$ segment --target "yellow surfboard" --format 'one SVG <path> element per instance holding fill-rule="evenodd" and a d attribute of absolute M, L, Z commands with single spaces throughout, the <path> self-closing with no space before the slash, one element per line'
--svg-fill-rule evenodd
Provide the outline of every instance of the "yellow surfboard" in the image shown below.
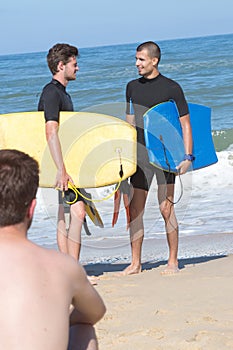
<path fill-rule="evenodd" d="M 59 135 L 66 167 L 76 186 L 82 188 L 93 188 L 105 186 L 117 183 L 121 180 L 119 173 L 122 167 L 123 173 L 122 181 L 132 175 L 136 170 L 136 130 L 126 122 L 114 117 L 103 114 L 92 113 L 88 112 L 60 112 L 60 118 Z M 0 115 L 0 149 L 17 149 L 23 151 L 33 157 L 39 162 L 40 170 L 40 187 L 54 187 L 56 172 L 56 168 L 50 153 L 45 136 L 45 124 L 43 112 L 17 112 L 19 113 L 4 114 Z"/>

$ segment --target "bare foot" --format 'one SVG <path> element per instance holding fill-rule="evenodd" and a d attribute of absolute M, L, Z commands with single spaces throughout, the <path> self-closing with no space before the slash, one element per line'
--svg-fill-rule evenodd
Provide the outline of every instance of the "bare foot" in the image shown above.
<path fill-rule="evenodd" d="M 179 271 L 179 269 L 177 265 L 167 265 L 165 269 L 162 272 L 161 270 L 161 275 L 173 275 L 178 273 Z"/>
<path fill-rule="evenodd" d="M 89 281 L 92 285 L 97 285 L 98 283 L 97 284 L 98 277 L 94 276 L 87 276 L 87 277 Z"/>
<path fill-rule="evenodd" d="M 137 274 L 141 272 L 141 264 L 140 266 L 136 266 L 136 267 L 132 265 L 129 265 L 128 267 L 123 270 L 123 271 L 118 274 L 118 276 L 125 276 L 135 274 Z"/>

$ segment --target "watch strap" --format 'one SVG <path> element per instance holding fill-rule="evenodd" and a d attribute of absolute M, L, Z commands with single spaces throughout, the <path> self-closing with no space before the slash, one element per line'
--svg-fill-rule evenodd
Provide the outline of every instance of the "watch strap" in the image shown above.
<path fill-rule="evenodd" d="M 187 160 L 192 162 L 193 160 L 194 162 L 195 158 L 192 154 L 186 154 L 185 153 L 184 158 L 183 160 Z"/>

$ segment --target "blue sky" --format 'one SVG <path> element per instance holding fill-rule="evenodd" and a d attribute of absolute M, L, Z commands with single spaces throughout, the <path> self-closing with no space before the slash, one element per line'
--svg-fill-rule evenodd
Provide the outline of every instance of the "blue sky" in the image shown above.
<path fill-rule="evenodd" d="M 233 0 L 216 1 L 212 0 L 117 0 L 67 0 L 2 0 L 0 6 L 0 54 L 46 51 L 56 42 L 67 42 L 80 48 L 115 44 L 132 43 L 148 40 L 161 40 L 233 33 Z"/>

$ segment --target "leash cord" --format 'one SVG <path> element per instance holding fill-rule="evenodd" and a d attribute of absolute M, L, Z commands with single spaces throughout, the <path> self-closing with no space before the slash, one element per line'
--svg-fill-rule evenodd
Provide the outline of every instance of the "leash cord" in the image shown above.
<path fill-rule="evenodd" d="M 119 148 L 115 150 L 118 152 L 120 165 L 120 169 L 119 173 L 120 179 L 117 185 L 113 191 L 105 197 L 104 197 L 100 199 L 93 199 L 88 197 L 81 193 L 77 187 L 70 183 L 69 184 L 70 187 L 74 192 L 76 196 L 75 200 L 71 202 L 67 202 L 68 204 L 72 204 L 75 203 L 79 195 L 87 201 L 96 202 L 102 202 L 102 201 L 110 199 L 118 190 L 120 187 L 124 173 L 123 171 L 123 167 L 121 157 L 121 151 Z"/>

